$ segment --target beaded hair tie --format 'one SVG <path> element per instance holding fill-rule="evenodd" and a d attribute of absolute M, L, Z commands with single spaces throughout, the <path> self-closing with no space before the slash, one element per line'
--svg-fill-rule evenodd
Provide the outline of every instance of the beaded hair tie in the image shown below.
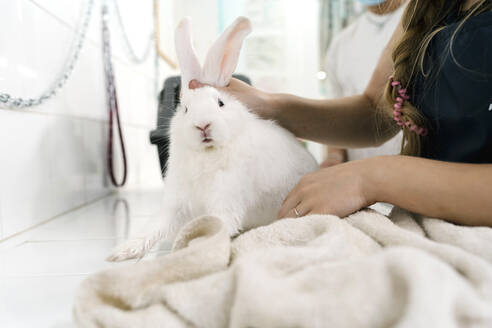
<path fill-rule="evenodd" d="M 397 92 L 399 96 L 396 97 L 396 101 L 393 106 L 394 108 L 393 113 L 393 117 L 397 124 L 397 125 L 401 127 L 406 126 L 410 131 L 414 132 L 418 135 L 422 136 L 426 136 L 428 134 L 428 130 L 426 128 L 420 127 L 414 124 L 409 121 L 404 121 L 402 117 L 402 112 L 401 110 L 403 106 L 404 101 L 411 98 L 406 94 L 407 90 L 406 88 L 402 88 L 401 82 L 393 79 L 395 78 L 392 74 L 389 78 L 393 87 L 397 87 Z"/>

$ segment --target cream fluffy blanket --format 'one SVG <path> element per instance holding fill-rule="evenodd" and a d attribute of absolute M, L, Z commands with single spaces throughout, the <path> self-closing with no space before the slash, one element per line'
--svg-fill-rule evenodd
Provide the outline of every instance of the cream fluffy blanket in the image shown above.
<path fill-rule="evenodd" d="M 249 231 L 232 240 L 220 220 L 214 217 L 200 217 L 184 227 L 174 245 L 174 252 L 151 260 L 134 263 L 95 274 L 84 281 L 80 287 L 74 304 L 74 317 L 79 327 L 358 327 L 492 327 L 492 229 L 479 227 L 474 228 L 457 226 L 438 219 L 416 217 L 400 210 L 394 210 L 390 219 L 368 209 L 342 220 L 336 217 L 315 215 L 297 219 L 280 220 L 272 224 Z"/>

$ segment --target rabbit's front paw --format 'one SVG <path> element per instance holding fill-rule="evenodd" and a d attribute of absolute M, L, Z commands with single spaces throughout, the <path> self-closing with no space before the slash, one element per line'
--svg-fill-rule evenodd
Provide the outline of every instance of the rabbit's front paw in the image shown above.
<path fill-rule="evenodd" d="M 151 245 L 148 239 L 142 238 L 132 239 L 125 242 L 121 244 L 114 248 L 111 255 L 106 258 L 107 261 L 116 262 L 122 261 L 130 259 L 141 258 L 151 249 L 153 245 Z"/>

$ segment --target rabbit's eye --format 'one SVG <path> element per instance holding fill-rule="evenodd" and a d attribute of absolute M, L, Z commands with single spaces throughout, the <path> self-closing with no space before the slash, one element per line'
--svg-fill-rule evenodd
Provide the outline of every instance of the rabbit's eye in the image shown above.
<path fill-rule="evenodd" d="M 224 104 L 221 99 L 218 99 L 218 103 L 219 107 L 223 107 L 224 105 Z"/>
<path fill-rule="evenodd" d="M 185 105 L 185 109 L 184 113 L 187 113 L 188 111 L 188 109 Z"/>

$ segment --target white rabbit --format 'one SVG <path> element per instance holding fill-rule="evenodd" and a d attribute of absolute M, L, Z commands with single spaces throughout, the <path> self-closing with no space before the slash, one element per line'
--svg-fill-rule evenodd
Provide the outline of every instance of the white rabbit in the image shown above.
<path fill-rule="evenodd" d="M 176 50 L 182 73 L 182 89 L 181 102 L 171 122 L 169 157 L 164 183 L 164 200 L 161 226 L 146 237 L 129 241 L 118 247 L 108 259 L 114 261 L 142 257 L 159 240 L 165 235 L 169 238 L 181 226 L 194 218 L 205 215 L 213 215 L 222 219 L 228 226 L 232 236 L 240 231 L 269 223 L 275 220 L 284 198 L 301 177 L 318 168 L 316 161 L 292 134 L 272 121 L 260 119 L 235 98 L 212 87 L 205 87 L 192 90 L 188 88 L 191 78 L 216 86 L 228 85 L 237 63 L 242 42 L 251 30 L 248 18 L 239 17 L 224 32 L 213 45 L 207 55 L 202 70 L 192 45 L 190 21 L 188 17 L 181 21 L 176 30 L 175 36 Z"/>

